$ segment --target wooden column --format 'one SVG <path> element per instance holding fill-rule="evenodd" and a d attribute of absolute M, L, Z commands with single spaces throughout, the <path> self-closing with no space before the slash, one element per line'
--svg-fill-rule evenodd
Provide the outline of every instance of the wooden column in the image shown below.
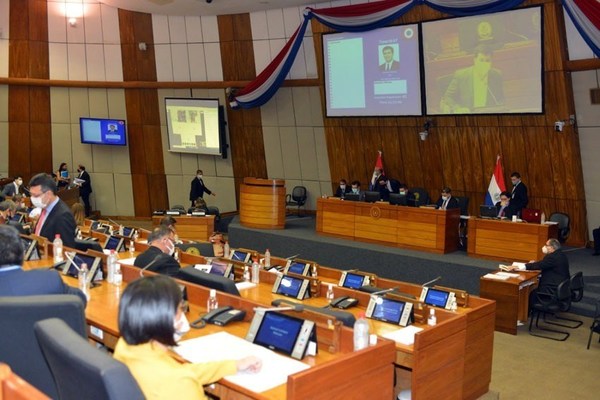
<path fill-rule="evenodd" d="M 25 182 L 33 175 L 40 172 L 52 172 L 52 148 L 50 106 L 50 87 L 37 87 L 9 85 L 8 129 L 9 163 L 9 175 L 23 174 Z M 47 2 L 43 0 L 11 0 L 9 12 L 10 27 L 9 56 L 9 77 L 49 79 L 49 63 Z"/>

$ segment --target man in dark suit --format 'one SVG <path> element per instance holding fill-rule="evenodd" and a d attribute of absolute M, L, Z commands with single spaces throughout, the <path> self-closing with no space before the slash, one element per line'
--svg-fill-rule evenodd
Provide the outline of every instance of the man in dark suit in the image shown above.
<path fill-rule="evenodd" d="M 34 231 L 36 235 L 45 237 L 51 242 L 55 239 L 55 235 L 59 233 L 64 245 L 75 249 L 75 237 L 76 223 L 72 213 L 66 203 L 61 200 L 56 194 L 57 190 L 56 182 L 48 174 L 41 173 L 34 176 L 29 182 L 32 205 L 42 209 Z"/>
<path fill-rule="evenodd" d="M 347 185 L 347 181 L 345 179 L 341 179 L 338 187 L 335 192 L 334 197 L 336 197 L 343 198 L 346 193 L 350 193 L 351 191 L 351 187 Z"/>
<path fill-rule="evenodd" d="M 514 206 L 510 197 L 510 193 L 505 191 L 500 194 L 500 201 L 495 205 L 498 211 L 497 216 L 499 218 L 503 218 L 512 219 L 513 215 L 517 215 L 517 212 Z"/>
<path fill-rule="evenodd" d="M 194 205 L 194 201 L 198 198 L 203 198 L 204 193 L 214 196 L 216 196 L 216 194 L 208 189 L 205 185 L 203 181 L 203 170 L 197 170 L 197 174 L 195 178 L 191 182 L 190 198 L 189 198 L 192 203 L 192 208 Z"/>
<path fill-rule="evenodd" d="M 528 195 L 527 188 L 524 183 L 522 183 L 520 174 L 517 172 L 513 172 L 511 175 L 511 180 L 513 187 L 511 194 L 511 202 L 516 212 L 520 215 L 522 209 L 527 207 L 528 201 Z"/>
<path fill-rule="evenodd" d="M 85 211 L 85 216 L 89 217 L 91 213 L 91 207 L 89 199 L 91 192 L 92 194 L 91 179 L 89 174 L 86 170 L 84 165 L 79 164 L 78 168 L 77 170 L 79 174 L 78 178 L 84 181 L 84 182 L 80 184 L 79 193 L 84 203 Z"/>
<path fill-rule="evenodd" d="M 599 256 L 600 254 L 600 227 L 598 228 L 597 228 L 592 231 L 594 242 L 594 253 L 591 255 L 595 256 Z"/>
<path fill-rule="evenodd" d="M 20 176 L 15 176 L 13 182 L 6 185 L 4 187 L 2 191 L 2 195 L 11 197 L 16 195 L 16 194 L 20 193 L 20 189 L 23 183 L 22 177 Z"/>
<path fill-rule="evenodd" d="M 383 47 L 382 54 L 385 62 L 379 65 L 379 71 L 394 71 L 398 70 L 400 66 L 399 61 L 394 60 L 394 48 L 388 45 Z"/>
<path fill-rule="evenodd" d="M 436 208 L 444 210 L 451 209 L 460 208 L 459 202 L 456 198 L 452 196 L 450 187 L 446 187 L 441 190 L 441 195 L 436 204 Z"/>
<path fill-rule="evenodd" d="M 57 271 L 42 269 L 37 269 L 29 271 L 25 271 L 21 268 L 23 261 L 24 254 L 19 233 L 12 227 L 4 225 L 0 227 L 0 297 L 5 296 L 22 296 L 56 294 L 71 294 L 79 296 L 85 305 L 87 301 L 85 296 L 79 289 L 68 286 L 64 283 Z"/>
<path fill-rule="evenodd" d="M 171 238 L 172 232 L 167 226 L 161 225 L 155 228 L 148 238 L 149 248 L 135 258 L 134 265 L 140 268 L 144 268 L 151 271 L 170 276 L 175 276 L 179 273 L 180 265 L 172 256 L 175 249 L 175 245 Z"/>

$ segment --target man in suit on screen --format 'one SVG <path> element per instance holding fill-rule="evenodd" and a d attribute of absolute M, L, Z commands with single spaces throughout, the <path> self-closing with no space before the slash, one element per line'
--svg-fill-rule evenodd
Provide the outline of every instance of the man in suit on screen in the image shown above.
<path fill-rule="evenodd" d="M 379 71 L 394 71 L 398 70 L 400 66 L 398 61 L 394 59 L 394 48 L 389 45 L 383 47 L 382 52 L 384 63 L 379 65 Z"/>

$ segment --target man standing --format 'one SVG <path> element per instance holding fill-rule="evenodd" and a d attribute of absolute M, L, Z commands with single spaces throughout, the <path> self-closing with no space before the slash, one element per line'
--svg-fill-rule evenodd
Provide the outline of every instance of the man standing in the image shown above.
<path fill-rule="evenodd" d="M 520 217 L 522 209 L 527 207 L 528 201 L 528 197 L 527 188 L 524 183 L 522 183 L 520 174 L 517 172 L 513 172 L 511 175 L 511 180 L 513 187 L 511 194 L 511 204 L 516 212 Z"/>
<path fill-rule="evenodd" d="M 33 206 L 42 209 L 34 231 L 36 235 L 45 237 L 51 242 L 55 239 L 55 235 L 59 234 L 65 246 L 75 248 L 75 238 L 76 222 L 67 204 L 62 201 L 56 194 L 57 190 L 56 182 L 48 174 L 41 173 L 34 176 L 29 182 L 31 197 L 31 202 Z"/>
<path fill-rule="evenodd" d="M 86 170 L 84 165 L 79 164 L 78 168 L 77 170 L 79 174 L 78 178 L 82 180 L 79 191 L 81 197 L 84 203 L 85 211 L 85 216 L 89 217 L 91 213 L 91 207 L 89 199 L 91 192 L 92 194 L 91 179 L 89 174 Z"/>
<path fill-rule="evenodd" d="M 214 196 L 216 196 L 216 194 L 208 189 L 205 185 L 203 181 L 203 170 L 197 170 L 196 176 L 191 182 L 190 198 L 189 198 L 192 203 L 192 208 L 194 205 L 194 201 L 198 198 L 203 198 L 204 193 Z"/>
<path fill-rule="evenodd" d="M 15 176 L 13 182 L 6 185 L 2 191 L 2 195 L 11 197 L 16 195 L 20 193 L 20 189 L 22 185 L 23 181 L 21 176 Z"/>

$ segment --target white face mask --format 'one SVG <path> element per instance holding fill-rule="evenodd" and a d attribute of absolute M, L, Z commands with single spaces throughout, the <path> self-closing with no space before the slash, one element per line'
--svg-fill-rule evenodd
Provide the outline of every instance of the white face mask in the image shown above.
<path fill-rule="evenodd" d="M 185 333 L 186 333 L 190 330 L 190 326 L 185 314 L 181 313 L 181 317 L 174 322 L 174 329 L 175 327 L 174 338 L 175 342 L 179 342 L 179 341 Z"/>
<path fill-rule="evenodd" d="M 547 254 L 549 253 L 548 248 L 547 246 L 543 246 L 542 248 L 542 252 L 543 254 Z"/>
<path fill-rule="evenodd" d="M 340 189 L 345 190 L 346 186 L 347 185 L 341 184 L 339 185 Z"/>
<path fill-rule="evenodd" d="M 34 206 L 35 207 L 43 209 L 47 206 L 41 199 L 43 195 L 42 195 L 38 197 L 31 197 L 31 202 Z"/>
<path fill-rule="evenodd" d="M 444 201 L 448 200 L 448 196 L 441 196 L 442 200 Z"/>
<path fill-rule="evenodd" d="M 406 195 L 406 191 L 402 190 L 398 192 L 400 193 L 398 194 L 402 195 Z"/>
<path fill-rule="evenodd" d="M 352 192 L 358 194 L 359 193 L 359 189 L 357 188 L 352 188 Z"/>
<path fill-rule="evenodd" d="M 202 179 L 203 175 L 200 174 L 198 175 L 197 176 L 198 179 Z"/>
<path fill-rule="evenodd" d="M 171 240 L 168 240 L 168 244 L 166 244 L 167 250 L 168 250 L 168 254 L 172 256 L 175 252 L 175 247 Z"/>

